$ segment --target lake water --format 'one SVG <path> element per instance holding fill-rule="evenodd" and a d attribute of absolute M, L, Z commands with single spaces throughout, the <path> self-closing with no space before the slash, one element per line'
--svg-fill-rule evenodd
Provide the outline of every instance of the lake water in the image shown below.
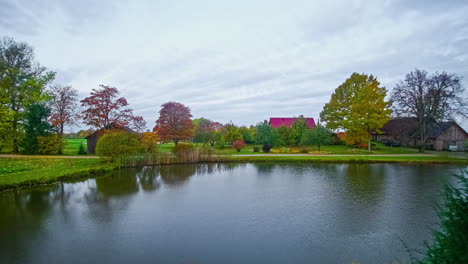
<path fill-rule="evenodd" d="M 247 263 L 370 263 L 409 262 L 409 256 L 405 249 L 424 250 L 423 241 L 431 239 L 431 229 L 439 223 L 433 206 L 440 201 L 444 182 L 454 182 L 450 174 L 460 172 L 460 167 L 433 165 L 361 164 L 310 164 L 306 165 L 236 164 L 200 164 L 196 165 L 178 165 L 119 170 L 106 177 L 0 193 L 0 263 Z"/>

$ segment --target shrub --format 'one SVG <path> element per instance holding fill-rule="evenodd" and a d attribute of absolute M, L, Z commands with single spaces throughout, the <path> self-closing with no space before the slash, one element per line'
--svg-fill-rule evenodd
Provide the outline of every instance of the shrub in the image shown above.
<path fill-rule="evenodd" d="M 240 152 L 242 148 L 246 145 L 244 141 L 242 140 L 237 140 L 232 143 L 233 147 L 238 151 L 236 152 Z"/>
<path fill-rule="evenodd" d="M 113 161 L 122 161 L 127 158 L 138 153 L 139 147 L 139 143 L 138 136 L 135 134 L 120 130 L 109 130 L 102 136 L 99 139 L 96 146 L 96 153 L 100 156 L 110 157 Z"/>
<path fill-rule="evenodd" d="M 81 143 L 79 147 L 78 154 L 79 155 L 86 155 L 87 153 L 87 148 L 86 148 L 84 143 Z"/>
<path fill-rule="evenodd" d="M 264 143 L 262 147 L 262 151 L 265 153 L 269 153 L 272 147 L 270 144 L 268 144 Z"/>
<path fill-rule="evenodd" d="M 144 132 L 146 133 L 142 133 L 142 136 L 140 140 L 140 145 L 142 152 L 147 153 L 155 153 L 157 150 L 158 143 L 159 139 L 156 133 L 150 132 Z"/>
<path fill-rule="evenodd" d="M 260 152 L 260 147 L 256 146 L 253 147 L 253 152 Z"/>
<path fill-rule="evenodd" d="M 450 185 L 446 185 L 444 193 L 444 206 L 438 209 L 438 214 L 441 221 L 439 231 L 434 231 L 434 242 L 429 246 L 425 258 L 419 262 L 423 264 L 444 263 L 468 263 L 468 177 L 468 172 L 466 169 L 462 175 L 456 175 L 459 181 L 456 187 Z"/>
<path fill-rule="evenodd" d="M 38 145 L 38 153 L 41 154 L 56 154 L 61 153 L 61 150 L 64 143 L 63 142 L 61 135 L 57 134 L 51 134 L 43 136 L 39 136 L 37 137 Z"/>

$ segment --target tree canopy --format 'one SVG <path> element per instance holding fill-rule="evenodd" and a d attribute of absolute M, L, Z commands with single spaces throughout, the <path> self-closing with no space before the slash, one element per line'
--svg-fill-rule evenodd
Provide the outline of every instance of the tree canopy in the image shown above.
<path fill-rule="evenodd" d="M 380 129 L 390 118 L 391 112 L 391 102 L 384 100 L 388 90 L 380 86 L 380 84 L 373 75 L 353 73 L 348 79 L 335 90 L 331 97 L 330 102 L 325 105 L 320 115 L 321 119 L 326 122 L 326 126 L 331 129 L 344 129 L 347 133 L 346 142 L 349 144 L 357 144 L 363 142 L 369 142 L 369 151 L 370 149 L 371 132 L 381 132 Z"/>
<path fill-rule="evenodd" d="M 457 74 L 443 72 L 430 75 L 425 71 L 417 69 L 405 75 L 405 79 L 400 81 L 393 90 L 392 95 L 392 99 L 394 102 L 394 111 L 399 116 L 416 117 L 418 121 L 418 131 L 421 142 L 419 150 L 424 151 L 429 127 L 435 122 L 451 119 L 458 115 L 468 117 L 468 98 L 463 97 L 464 89 L 461 84 L 461 79 Z"/>
<path fill-rule="evenodd" d="M 162 105 L 160 112 L 159 110 L 160 115 L 156 122 L 156 126 L 154 129 L 157 133 L 160 139 L 165 140 L 172 140 L 176 145 L 181 140 L 187 140 L 193 138 L 193 130 L 194 126 L 191 120 L 192 116 L 188 107 L 180 103 L 176 102 L 169 102 Z"/>

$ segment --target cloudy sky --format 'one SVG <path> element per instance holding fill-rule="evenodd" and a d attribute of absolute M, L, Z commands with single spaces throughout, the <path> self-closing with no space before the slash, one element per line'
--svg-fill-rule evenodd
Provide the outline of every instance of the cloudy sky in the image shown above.
<path fill-rule="evenodd" d="M 80 98 L 87 96 L 91 90 L 101 84 L 117 87 L 128 100 L 135 113 L 143 116 L 148 121 L 148 127 L 153 127 L 161 104 L 168 101 L 177 101 L 189 106 L 194 117 L 204 117 L 225 123 L 231 120 L 238 125 L 250 125 L 273 116 L 285 117 L 303 115 L 317 118 L 324 104 L 328 101 L 333 90 L 354 72 L 374 74 L 389 91 L 408 72 L 416 68 L 457 73 L 464 78 L 463 83 L 468 89 L 468 1 L 390 0 L 358 1 L 351 0 L 297 1 L 252 0 L 220 1 L 142 1 L 0 0 L 0 35 L 12 36 L 18 41 L 25 41 L 34 46 L 38 61 L 49 69 L 57 72 L 56 82 L 72 86 L 80 91 Z M 463 126 L 468 129 L 468 122 L 464 119 Z"/>

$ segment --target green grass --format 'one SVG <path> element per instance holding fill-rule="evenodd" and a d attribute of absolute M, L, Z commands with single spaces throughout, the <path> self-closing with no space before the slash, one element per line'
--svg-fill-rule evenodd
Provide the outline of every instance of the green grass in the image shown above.
<path fill-rule="evenodd" d="M 108 170 L 112 168 L 111 164 L 106 163 L 101 159 L 80 159 L 44 158 L 0 158 L 0 190 L 15 188 L 23 186 L 47 183 L 51 183 L 64 178 L 73 178 L 87 176 L 91 176 Z"/>
<path fill-rule="evenodd" d="M 82 138 L 66 138 L 64 139 L 66 143 L 64 146 L 63 151 L 63 155 L 78 155 L 78 152 L 80 144 L 84 143 L 86 147 L 86 139 Z"/>

